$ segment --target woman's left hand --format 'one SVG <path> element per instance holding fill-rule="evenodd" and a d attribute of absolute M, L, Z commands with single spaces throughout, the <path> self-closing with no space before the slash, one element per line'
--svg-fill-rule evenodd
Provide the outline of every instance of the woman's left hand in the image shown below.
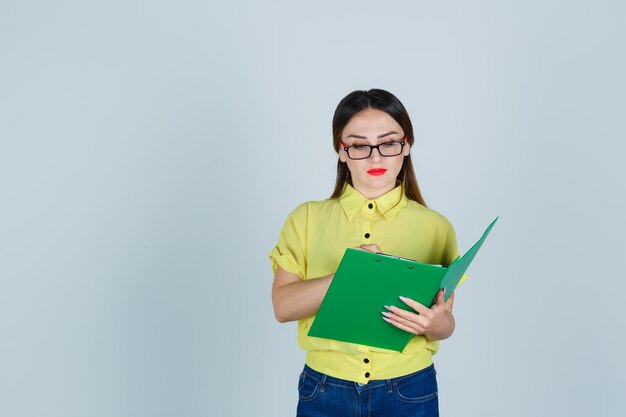
<path fill-rule="evenodd" d="M 444 290 L 440 290 L 437 295 L 436 302 L 431 308 L 429 308 L 420 303 L 408 298 L 400 296 L 400 299 L 418 313 L 409 311 L 393 306 L 385 306 L 388 311 L 383 312 L 383 319 L 395 326 L 412 334 L 425 336 L 429 341 L 446 339 L 453 333 L 455 326 L 455 321 L 452 313 L 452 309 L 454 298 L 454 292 L 449 298 L 447 302 L 444 302 Z"/>

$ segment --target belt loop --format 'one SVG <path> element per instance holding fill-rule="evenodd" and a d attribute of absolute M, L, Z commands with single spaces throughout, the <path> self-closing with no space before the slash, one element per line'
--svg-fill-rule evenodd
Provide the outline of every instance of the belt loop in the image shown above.
<path fill-rule="evenodd" d="M 325 384 L 327 377 L 327 375 L 325 374 L 323 374 L 322 377 L 320 384 L 320 392 L 324 392 L 325 390 Z"/>
<path fill-rule="evenodd" d="M 393 387 L 391 378 L 386 380 L 388 391 L 388 392 L 390 395 L 393 391 Z"/>

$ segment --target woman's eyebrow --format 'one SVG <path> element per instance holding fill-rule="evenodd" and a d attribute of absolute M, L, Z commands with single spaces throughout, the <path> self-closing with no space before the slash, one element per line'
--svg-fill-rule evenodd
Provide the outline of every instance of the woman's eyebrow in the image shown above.
<path fill-rule="evenodd" d="M 353 138 L 362 139 L 366 140 L 368 138 L 365 136 L 353 134 L 351 134 L 346 137 L 347 138 Z M 394 131 L 391 131 L 378 136 L 377 137 L 378 139 L 391 135 L 395 134 L 399 134 L 398 133 Z"/>
<path fill-rule="evenodd" d="M 394 131 L 389 131 L 391 132 L 388 132 L 384 134 L 378 136 L 379 139 L 393 134 L 398 134 L 398 133 Z"/>

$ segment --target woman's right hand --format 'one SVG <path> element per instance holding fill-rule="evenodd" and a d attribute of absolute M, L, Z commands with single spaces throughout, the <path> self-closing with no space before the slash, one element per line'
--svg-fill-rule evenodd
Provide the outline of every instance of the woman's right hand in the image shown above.
<path fill-rule="evenodd" d="M 358 249 L 374 253 L 382 253 L 382 251 L 377 244 L 373 243 L 371 244 L 363 244 L 357 247 L 356 249 Z"/>

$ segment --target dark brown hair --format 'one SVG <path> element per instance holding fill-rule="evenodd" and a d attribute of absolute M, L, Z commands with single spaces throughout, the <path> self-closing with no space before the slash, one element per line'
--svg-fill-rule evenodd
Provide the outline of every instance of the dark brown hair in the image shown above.
<path fill-rule="evenodd" d="M 393 94 L 381 89 L 371 89 L 367 91 L 363 90 L 354 91 L 341 100 L 335 111 L 332 123 L 333 139 L 333 147 L 337 153 L 339 150 L 343 129 L 354 116 L 367 109 L 375 109 L 383 111 L 393 118 L 402 128 L 407 138 L 408 143 L 412 146 L 414 142 L 414 136 L 412 124 L 405 108 L 402 104 Z M 404 191 L 407 198 L 415 201 L 424 206 L 426 205 L 421 195 L 414 171 L 410 155 L 404 157 L 403 165 L 397 177 L 403 185 Z M 344 190 L 346 182 L 352 185 L 350 174 L 347 164 L 338 159 L 336 183 L 334 190 L 330 198 L 338 198 Z"/>

